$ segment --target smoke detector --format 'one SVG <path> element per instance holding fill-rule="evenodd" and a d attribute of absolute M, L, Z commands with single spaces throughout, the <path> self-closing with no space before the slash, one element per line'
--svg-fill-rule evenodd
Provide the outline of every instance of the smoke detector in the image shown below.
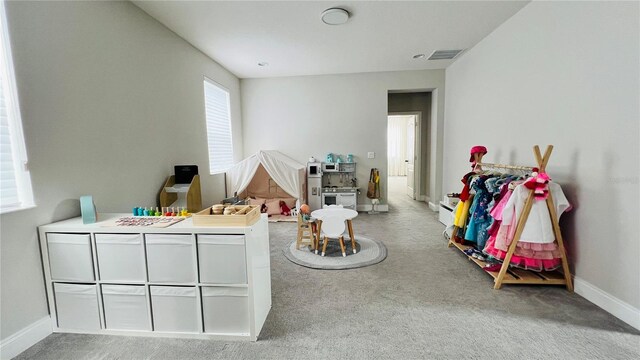
<path fill-rule="evenodd" d="M 323 11 L 321 15 L 321 19 L 325 24 L 330 25 L 339 25 L 343 24 L 347 22 L 350 16 L 349 12 L 347 10 L 340 8 L 330 8 L 324 11 Z"/>

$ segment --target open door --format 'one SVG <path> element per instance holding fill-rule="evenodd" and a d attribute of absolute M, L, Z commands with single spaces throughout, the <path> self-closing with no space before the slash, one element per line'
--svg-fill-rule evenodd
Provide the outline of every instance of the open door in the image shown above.
<path fill-rule="evenodd" d="M 388 152 L 387 157 L 388 169 L 387 169 L 388 196 L 395 196 L 399 199 L 407 196 L 413 200 L 419 200 L 420 178 L 420 149 L 419 139 L 420 127 L 420 113 L 406 113 L 404 114 L 392 114 L 388 116 L 387 145 Z"/>
<path fill-rule="evenodd" d="M 406 165 L 407 187 L 406 191 L 408 196 L 412 199 L 416 200 L 415 183 L 415 150 L 416 116 L 412 115 L 408 117 L 406 131 L 407 136 L 406 137 L 406 154 L 407 158 L 405 159 Z"/>

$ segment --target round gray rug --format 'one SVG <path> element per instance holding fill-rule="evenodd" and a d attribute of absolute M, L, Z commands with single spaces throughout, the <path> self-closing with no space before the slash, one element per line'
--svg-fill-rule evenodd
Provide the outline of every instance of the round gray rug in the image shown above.
<path fill-rule="evenodd" d="M 330 239 L 326 249 L 325 257 L 320 256 L 320 251 L 317 256 L 308 246 L 301 246 L 299 250 L 295 249 L 296 242 L 292 240 L 283 250 L 285 257 L 293 263 L 306 267 L 315 269 L 334 270 L 349 269 L 363 267 L 376 264 L 384 260 L 387 255 L 387 250 L 383 243 L 376 240 L 363 237 L 356 237 L 356 247 L 357 253 L 353 255 L 350 239 L 345 239 L 346 252 L 347 256 L 343 258 L 338 240 Z"/>

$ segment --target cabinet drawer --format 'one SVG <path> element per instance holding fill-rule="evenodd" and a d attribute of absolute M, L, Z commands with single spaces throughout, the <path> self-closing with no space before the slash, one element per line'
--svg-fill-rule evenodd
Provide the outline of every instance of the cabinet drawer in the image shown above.
<path fill-rule="evenodd" d="M 146 280 L 143 239 L 141 234 L 96 234 L 95 237 L 97 256 L 99 279 L 106 281 L 115 281 L 120 282 L 135 281 L 142 282 Z"/>
<path fill-rule="evenodd" d="M 452 216 L 452 211 L 448 209 L 441 205 L 440 204 L 439 211 L 439 221 L 446 226 L 448 226 L 452 225 L 453 221 Z"/>
<path fill-rule="evenodd" d="M 65 329 L 76 330 L 98 330 L 101 328 L 98 302 L 97 289 L 96 285 L 73 284 L 55 283 L 53 285 L 55 297 L 57 319 L 58 327 Z"/>
<path fill-rule="evenodd" d="M 152 305 L 154 331 L 184 332 L 199 332 L 198 326 L 199 322 L 197 308 L 197 292 L 195 287 L 165 286 L 150 286 L 150 290 Z"/>
<path fill-rule="evenodd" d="M 249 319 L 248 288 L 214 287 L 202 287 L 202 299 L 204 330 L 205 333 L 240 334 L 249 334 Z"/>
<path fill-rule="evenodd" d="M 49 256 L 51 279 L 59 281 L 95 281 L 90 238 L 90 234 L 75 234 L 53 233 L 47 233 L 47 244 Z"/>
<path fill-rule="evenodd" d="M 102 292 L 106 329 L 129 330 L 151 330 L 146 296 L 145 287 L 141 285 L 136 286 L 120 285 L 102 285 Z"/>
<path fill-rule="evenodd" d="M 195 283 L 196 279 L 195 268 L 195 254 L 194 243 L 192 235 L 154 234 L 146 234 L 147 263 L 149 282 L 162 283 Z"/>
<path fill-rule="evenodd" d="M 247 279 L 245 245 L 245 239 L 243 235 L 198 235 L 197 239 L 198 245 L 199 267 L 200 282 L 212 284 L 247 284 Z"/>
<path fill-rule="evenodd" d="M 343 205 L 343 207 L 353 208 L 356 204 L 356 195 L 355 193 L 353 194 L 340 194 L 339 197 L 339 204 Z"/>

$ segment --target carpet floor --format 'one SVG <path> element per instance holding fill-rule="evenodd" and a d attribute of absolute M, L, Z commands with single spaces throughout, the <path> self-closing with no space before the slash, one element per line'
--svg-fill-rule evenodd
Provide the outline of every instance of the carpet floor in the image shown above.
<path fill-rule="evenodd" d="M 348 270 L 314 270 L 291 263 L 282 255 L 282 248 L 295 237 L 295 223 L 270 223 L 273 306 L 257 342 L 217 341 L 69 334 L 52 334 L 17 357 L 23 359 L 634 359 L 640 358 L 640 333 L 581 297 L 560 287 L 506 286 L 501 290 L 492 290 L 493 279 L 455 250 L 447 247 L 442 234 L 443 227 L 425 204 L 398 195 L 390 198 L 390 212 L 374 215 L 362 213 L 353 221 L 355 233 L 383 241 L 389 250 L 387 260 L 372 266 Z"/>

